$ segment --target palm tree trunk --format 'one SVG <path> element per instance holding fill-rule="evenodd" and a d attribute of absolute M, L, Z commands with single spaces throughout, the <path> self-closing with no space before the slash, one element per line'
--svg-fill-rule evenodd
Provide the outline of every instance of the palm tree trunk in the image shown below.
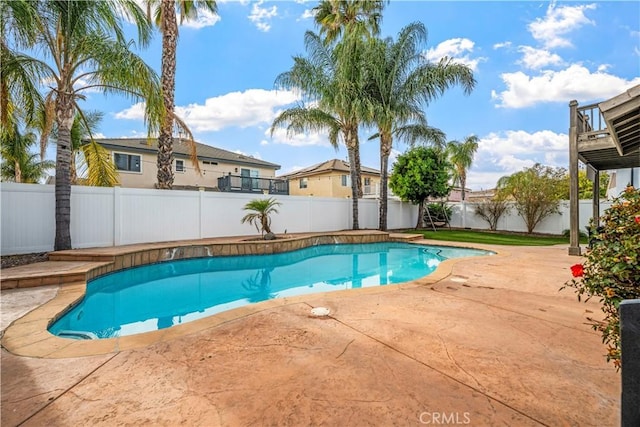
<path fill-rule="evenodd" d="M 161 189 L 171 189 L 174 181 L 174 176 L 172 168 L 173 156 L 173 120 L 175 85 L 177 34 L 178 30 L 175 9 L 175 0 L 162 0 L 161 6 L 162 20 L 162 45 L 163 49 L 161 70 L 162 74 L 161 79 L 162 92 L 165 115 L 161 124 L 158 138 L 157 177 L 157 187 Z"/>
<path fill-rule="evenodd" d="M 71 156 L 72 152 L 71 147 L 71 128 L 73 124 L 74 114 L 74 107 L 72 95 L 64 91 L 59 91 L 56 103 L 56 120 L 58 127 L 58 137 L 56 155 L 55 201 L 55 209 L 56 229 L 54 247 L 54 251 L 71 249 L 70 222 L 71 212 L 70 199 L 71 193 L 70 172 Z"/>
<path fill-rule="evenodd" d="M 363 196 L 362 180 L 361 173 L 361 165 L 360 158 L 359 143 L 359 139 L 356 131 L 355 137 L 354 154 L 355 169 L 357 186 L 357 190 L 358 198 L 362 198 Z"/>
<path fill-rule="evenodd" d="M 380 193 L 379 198 L 380 202 L 379 209 L 379 230 L 383 231 L 387 231 L 388 194 L 387 196 L 388 170 L 388 161 L 392 145 L 392 137 L 380 131 L 380 169 L 381 173 L 380 180 Z"/>
<path fill-rule="evenodd" d="M 354 138 L 354 132 L 348 132 L 345 139 L 349 157 L 350 171 L 352 195 L 352 230 L 358 230 L 359 228 L 358 194 L 357 175 L 355 166 L 356 162 L 356 158 L 357 136 Z"/>
<path fill-rule="evenodd" d="M 21 170 L 20 163 L 18 159 L 17 158 L 14 162 L 14 178 L 16 183 L 21 183 L 22 181 L 22 175 Z"/>
<path fill-rule="evenodd" d="M 461 199 L 463 203 L 465 200 L 465 194 L 466 176 L 463 174 L 462 173 L 460 177 L 461 189 Z"/>

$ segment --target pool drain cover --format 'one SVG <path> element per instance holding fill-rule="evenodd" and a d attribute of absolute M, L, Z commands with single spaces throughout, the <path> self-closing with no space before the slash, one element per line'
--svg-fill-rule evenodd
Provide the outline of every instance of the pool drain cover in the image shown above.
<path fill-rule="evenodd" d="M 328 308 L 324 307 L 316 307 L 312 309 L 311 310 L 311 314 L 316 317 L 320 317 L 327 316 L 330 314 L 330 310 Z"/>

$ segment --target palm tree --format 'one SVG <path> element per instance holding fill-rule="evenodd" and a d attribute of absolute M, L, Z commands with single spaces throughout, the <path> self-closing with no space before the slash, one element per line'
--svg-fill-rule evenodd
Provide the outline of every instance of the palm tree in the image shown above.
<path fill-rule="evenodd" d="M 450 162 L 453 166 L 453 184 L 461 186 L 461 200 L 465 202 L 465 192 L 467 171 L 471 166 L 478 147 L 479 138 L 475 135 L 467 136 L 462 143 L 458 141 L 449 141 L 446 148 Z"/>
<path fill-rule="evenodd" d="M 38 28 L 37 23 L 38 16 L 34 3 L 28 0 L 0 1 L 0 120 L 3 134 L 10 133 L 17 129 L 18 118 L 24 119 L 27 123 L 31 121 L 37 108 L 42 102 L 42 97 L 37 87 L 37 83 L 32 77 L 29 69 L 25 68 L 16 57 L 17 51 L 11 47 L 10 42 L 16 48 L 26 48 L 34 42 L 36 37 Z"/>
<path fill-rule="evenodd" d="M 176 8 L 180 14 L 180 24 L 185 20 L 197 19 L 198 10 L 206 10 L 213 13 L 217 13 L 217 5 L 215 0 L 146 0 L 148 13 L 151 11 L 151 7 L 155 8 L 155 20 L 162 34 L 162 52 L 161 75 L 162 99 L 165 114 L 161 123 L 157 140 L 158 146 L 157 169 L 157 188 L 164 189 L 171 189 L 174 181 L 174 176 L 172 168 L 173 158 L 173 132 L 175 117 L 175 105 L 174 101 L 175 91 L 176 57 L 178 30 L 178 24 L 176 14 Z M 183 126 L 188 136 L 186 140 L 190 143 L 192 162 L 196 170 L 200 171 L 195 150 L 194 138 L 185 126 Z"/>
<path fill-rule="evenodd" d="M 317 34 L 309 31 L 305 34 L 305 43 L 308 53 L 308 59 L 298 56 L 294 57 L 294 65 L 290 71 L 281 74 L 276 78 L 275 87 L 295 90 L 301 92 L 307 104 L 290 108 L 280 113 L 272 123 L 271 134 L 279 127 L 286 127 L 288 134 L 327 131 L 331 145 L 337 148 L 340 141 L 346 145 L 349 156 L 352 191 L 352 201 L 353 229 L 358 229 L 358 200 L 359 196 L 355 164 L 357 155 L 356 150 L 358 143 L 359 108 L 361 96 L 361 81 L 353 79 L 345 73 L 339 71 L 338 57 L 340 54 L 334 46 L 325 44 Z M 353 56 L 352 60 L 361 62 L 361 58 Z"/>
<path fill-rule="evenodd" d="M 122 25 L 125 18 L 136 22 L 140 41 L 144 46 L 149 40 L 152 28 L 141 8 L 133 0 L 84 1 L 51 0 L 39 2 L 31 2 L 37 13 L 38 36 L 30 45 L 33 51 L 43 52 L 44 58 L 40 59 L 21 53 L 15 54 L 15 62 L 29 72 L 31 82 L 49 82 L 51 89 L 47 97 L 53 104 L 53 108 L 44 108 L 45 114 L 52 113 L 58 131 L 56 157 L 56 234 L 54 246 L 55 250 L 69 249 L 71 245 L 70 226 L 70 169 L 72 150 L 71 131 L 76 114 L 83 114 L 77 102 L 84 98 L 84 91 L 98 89 L 107 94 L 118 94 L 126 96 L 135 101 L 146 101 L 146 114 L 151 132 L 156 127 L 162 112 L 158 77 L 154 71 L 139 57 L 131 52 L 123 34 Z"/>
<path fill-rule="evenodd" d="M 461 85 L 466 93 L 470 93 L 475 85 L 473 74 L 469 67 L 446 59 L 436 64 L 430 63 L 423 58 L 421 45 L 426 41 L 427 31 L 422 23 L 413 23 L 403 28 L 399 34 L 396 43 L 390 38 L 383 40 L 372 39 L 368 46 L 365 79 L 368 83 L 366 90 L 367 96 L 367 122 L 377 127 L 377 133 L 372 138 L 380 137 L 380 166 L 381 170 L 380 195 L 379 229 L 387 230 L 387 203 L 388 161 L 393 145 L 393 137 L 403 139 L 411 144 L 421 141 L 434 144 L 441 149 L 445 141 L 445 134 L 438 129 L 428 126 L 422 106 L 427 105 L 453 85 Z"/>
<path fill-rule="evenodd" d="M 373 0 L 321 0 L 317 6 L 313 9 L 315 22 L 320 28 L 320 35 L 324 36 L 327 43 L 331 43 L 339 39 L 345 34 L 357 34 L 365 36 L 377 36 L 380 31 L 380 25 L 385 1 Z"/>
<path fill-rule="evenodd" d="M 314 21 L 319 28 L 326 44 L 335 44 L 337 55 L 336 62 L 338 73 L 343 75 L 341 79 L 344 83 L 360 82 L 361 62 L 356 58 L 362 58 L 363 42 L 379 34 L 382 17 L 382 11 L 386 2 L 381 0 L 322 0 L 314 9 Z M 350 167 L 353 171 L 352 184 L 357 190 L 357 198 L 362 197 L 362 190 L 361 169 L 358 132 L 356 131 L 353 138 L 349 140 L 349 151 Z M 357 88 L 351 87 L 349 91 L 343 88 L 342 92 L 345 97 L 345 103 L 358 107 L 361 96 Z M 353 115 L 352 119 L 356 124 L 356 130 L 360 121 L 358 108 L 351 108 Z M 357 211 L 357 200 L 353 206 Z M 357 228 L 357 223 L 353 228 Z"/>
<path fill-rule="evenodd" d="M 37 161 L 38 154 L 34 154 L 30 152 L 30 147 L 36 144 L 36 135 L 32 132 L 22 134 L 14 124 L 14 129 L 9 132 L 3 132 L 1 140 L 0 154 L 3 160 L 0 170 L 0 174 L 3 181 L 12 181 L 18 183 L 36 183 L 46 176 L 46 170 L 55 167 L 55 163 L 51 161 Z"/>
<path fill-rule="evenodd" d="M 76 114 L 71 130 L 71 139 L 72 153 L 70 167 L 70 180 L 72 185 L 78 184 L 78 171 L 85 177 L 83 181 L 86 185 L 108 187 L 112 187 L 118 183 L 118 173 L 110 153 L 93 139 L 93 135 L 97 132 L 98 126 L 104 114 L 98 111 L 89 111 Z M 50 134 L 52 138 L 57 139 L 57 128 L 54 124 Z M 46 135 L 47 130 L 41 130 L 42 134 Z M 40 127 L 48 124 L 39 123 Z M 41 150 L 43 145 L 41 140 Z"/>
<path fill-rule="evenodd" d="M 240 222 L 244 223 L 248 222 L 256 227 L 256 228 L 264 237 L 264 233 L 271 233 L 270 224 L 271 226 L 271 220 L 270 215 L 274 213 L 278 213 L 277 206 L 282 205 L 273 198 L 269 198 L 265 199 L 255 199 L 249 202 L 244 206 L 243 210 L 254 212 L 247 213 Z"/>

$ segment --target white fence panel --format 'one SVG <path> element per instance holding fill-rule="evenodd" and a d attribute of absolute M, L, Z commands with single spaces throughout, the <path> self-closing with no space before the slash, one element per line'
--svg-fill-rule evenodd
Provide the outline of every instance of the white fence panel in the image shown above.
<path fill-rule="evenodd" d="M 241 219 L 247 212 L 243 211 L 244 205 L 251 199 L 241 194 L 210 192 L 197 192 L 202 196 L 201 218 L 201 237 L 205 238 L 210 237 L 222 237 L 238 235 L 250 235 L 256 233 L 256 228 L 247 223 L 242 224 Z"/>
<path fill-rule="evenodd" d="M 559 213 L 553 214 L 541 221 L 536 227 L 534 232 L 552 234 L 560 234 L 569 229 L 569 203 L 566 201 L 561 201 L 559 208 Z M 519 215 L 513 203 L 510 203 L 510 210 L 499 219 L 496 230 L 523 232 L 527 232 L 527 228 L 525 222 Z M 489 229 L 488 222 L 484 220 L 475 214 L 475 204 L 471 203 L 466 203 L 466 227 L 474 229 Z M 581 200 L 579 203 L 579 211 L 580 229 L 586 232 L 586 228 L 592 216 L 592 202 L 589 200 Z M 450 203 L 449 205 L 452 209 L 451 227 L 462 227 L 462 203 Z M 608 201 L 600 202 L 600 214 L 602 215 L 612 204 Z"/>
<path fill-rule="evenodd" d="M 75 248 L 82 248 L 106 246 L 114 245 L 114 188 L 89 187 L 81 186 L 72 186 L 71 209 L 71 232 L 72 246 Z M 55 216 L 55 212 L 53 209 L 50 215 Z M 50 231 L 55 234 L 55 227 Z M 75 219 L 81 217 L 78 221 Z"/>
<path fill-rule="evenodd" d="M 0 187 L 1 191 L 1 243 L 0 248 L 3 255 L 11 254 L 49 251 L 53 249 L 55 236 L 55 200 L 54 187 L 32 184 L 1 183 Z"/>
<path fill-rule="evenodd" d="M 199 239 L 199 193 L 192 191 L 174 191 L 124 188 L 120 190 L 120 206 L 116 216 L 120 218 L 120 230 L 116 237 L 116 244 L 129 244 L 159 241 L 167 241 L 185 239 Z"/>
<path fill-rule="evenodd" d="M 359 223 L 359 227 L 363 229 L 377 229 L 379 224 L 379 204 L 377 199 L 360 199 L 358 202 L 359 217 L 358 215 Z"/>
<path fill-rule="evenodd" d="M 417 222 L 418 214 L 418 208 L 414 205 L 394 200 L 389 200 L 388 203 L 387 224 L 387 228 L 391 229 L 414 228 Z"/>

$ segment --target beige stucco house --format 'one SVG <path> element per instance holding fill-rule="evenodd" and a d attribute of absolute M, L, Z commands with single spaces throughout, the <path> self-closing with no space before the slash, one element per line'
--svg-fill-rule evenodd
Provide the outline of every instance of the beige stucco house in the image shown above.
<path fill-rule="evenodd" d="M 189 158 L 189 147 L 183 140 L 175 139 L 173 148 L 174 152 L 174 161 L 173 165 L 175 189 L 189 189 L 193 188 L 218 189 L 225 191 L 261 192 L 272 187 L 275 180 L 275 171 L 279 169 L 280 165 L 200 143 L 196 143 L 198 160 L 201 174 L 196 171 Z M 137 188 L 154 188 L 157 181 L 157 147 L 155 139 L 124 139 L 95 139 L 98 143 L 110 152 L 119 174 L 120 185 L 124 187 Z M 219 177 L 224 182 L 227 189 L 219 188 Z M 238 183 L 237 188 L 232 188 L 234 182 Z"/>
<path fill-rule="evenodd" d="M 280 176 L 279 178 L 289 180 L 289 194 L 310 196 L 347 198 L 351 197 L 351 184 L 349 163 L 338 159 L 334 159 L 314 165 L 292 173 Z M 375 169 L 362 166 L 361 171 L 363 183 L 363 197 L 379 194 L 380 172 Z"/>

